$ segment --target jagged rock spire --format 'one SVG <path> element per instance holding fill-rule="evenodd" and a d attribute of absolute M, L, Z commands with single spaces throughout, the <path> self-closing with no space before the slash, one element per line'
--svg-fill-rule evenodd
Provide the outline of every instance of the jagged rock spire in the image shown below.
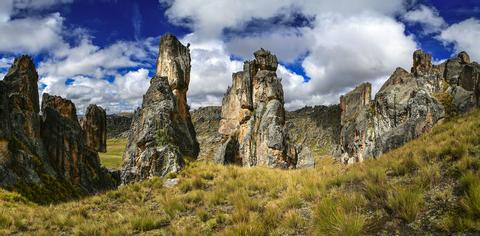
<path fill-rule="evenodd" d="M 98 106 L 94 104 L 90 104 L 87 108 L 85 116 L 81 121 L 81 125 L 84 132 L 85 137 L 86 141 L 88 147 L 99 152 L 106 152 L 106 141 L 107 137 L 106 132 L 107 132 L 106 123 L 106 112 L 103 108 Z"/>
<path fill-rule="evenodd" d="M 305 152 L 299 155 L 295 146 L 290 143 L 285 126 L 285 118 L 284 101 L 282 85 L 275 72 L 278 65 L 276 56 L 263 49 L 254 52 L 255 60 L 244 62 L 244 70 L 232 75 L 232 86 L 228 88 L 222 103 L 222 118 L 218 132 L 224 136 L 223 144 L 218 151 L 215 158 L 216 162 L 224 164 L 234 163 L 245 166 L 265 166 L 283 168 L 295 167 L 297 163 L 297 157 L 311 159 L 311 155 L 304 155 L 310 151 L 306 148 L 297 148 Z M 309 161 L 301 160 L 302 163 L 313 163 Z"/>

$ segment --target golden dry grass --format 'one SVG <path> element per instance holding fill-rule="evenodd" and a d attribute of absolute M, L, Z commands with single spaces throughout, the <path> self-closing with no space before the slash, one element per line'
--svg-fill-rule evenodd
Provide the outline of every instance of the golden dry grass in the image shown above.
<path fill-rule="evenodd" d="M 208 235 L 212 234 L 231 235 L 362 235 L 376 232 L 410 234 L 421 232 L 435 234 L 448 234 L 453 232 L 476 233 L 480 232 L 480 111 L 469 114 L 436 126 L 432 132 L 383 156 L 378 160 L 370 160 L 363 163 L 346 166 L 336 163 L 330 158 L 318 159 L 315 169 L 295 170 L 282 170 L 259 167 L 251 168 L 218 165 L 206 162 L 191 162 L 186 169 L 176 175 L 168 176 L 178 178 L 179 184 L 171 188 L 162 187 L 166 178 L 156 178 L 140 183 L 123 186 L 116 190 L 75 201 L 55 205 L 43 206 L 30 203 L 17 194 L 0 191 L 0 234 L 25 234 L 48 235 L 56 234 L 93 235 L 124 235 L 139 234 L 162 235 Z"/>

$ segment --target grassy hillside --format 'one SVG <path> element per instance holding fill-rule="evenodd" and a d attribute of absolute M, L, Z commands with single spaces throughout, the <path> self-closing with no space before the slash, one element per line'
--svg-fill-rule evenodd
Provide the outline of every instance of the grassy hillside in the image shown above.
<path fill-rule="evenodd" d="M 476 112 L 439 125 L 430 133 L 375 160 L 348 166 L 339 165 L 328 158 L 319 159 L 315 169 L 301 170 L 281 170 L 262 168 L 244 168 L 233 166 L 223 166 L 202 162 L 190 162 L 187 168 L 176 176 L 168 176 L 178 179 L 178 184 L 172 187 L 163 187 L 166 179 L 156 178 L 140 183 L 124 186 L 117 190 L 77 201 L 47 206 L 41 206 L 29 203 L 16 193 L 0 192 L 0 234 L 35 234 L 40 235 L 63 234 L 92 235 L 120 235 L 137 233 L 145 235 L 183 235 L 219 233 L 223 235 L 341 235 L 386 234 L 423 235 L 429 233 L 436 234 L 452 232 L 480 233 L 480 111 Z"/>

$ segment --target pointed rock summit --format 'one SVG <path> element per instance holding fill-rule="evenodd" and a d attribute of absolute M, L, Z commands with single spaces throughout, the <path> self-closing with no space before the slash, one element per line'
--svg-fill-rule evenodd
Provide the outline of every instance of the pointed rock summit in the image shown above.
<path fill-rule="evenodd" d="M 154 176 L 164 176 L 169 173 L 179 171 L 183 166 L 185 157 L 196 158 L 199 152 L 199 146 L 190 116 L 186 93 L 188 89 L 190 74 L 190 56 L 189 49 L 181 44 L 175 36 L 168 34 L 161 37 L 159 54 L 157 62 L 157 74 L 150 82 L 150 86 L 143 98 L 142 107 L 136 110 L 133 118 L 127 146 L 123 156 L 124 163 L 121 176 L 123 184 L 141 180 Z"/>
<path fill-rule="evenodd" d="M 87 111 L 86 111 L 85 116 L 81 121 L 81 125 L 84 132 L 85 137 L 88 147 L 96 151 L 101 152 L 106 152 L 107 129 L 106 120 L 106 111 L 102 108 L 94 104 L 92 104 L 87 107 Z"/>
<path fill-rule="evenodd" d="M 228 88 L 223 100 L 219 133 L 225 137 L 222 145 L 216 154 L 215 161 L 224 164 L 236 164 L 244 166 L 266 166 L 280 168 L 295 168 L 298 156 L 308 160 L 301 160 L 303 166 L 307 163 L 313 163 L 311 155 L 305 155 L 309 152 L 308 148 L 298 149 L 304 151 L 303 155 L 298 155 L 295 146 L 290 144 L 285 124 L 284 96 L 281 81 L 277 78 L 276 71 L 278 64 L 276 56 L 265 50 L 261 49 L 254 53 L 255 59 L 244 63 L 244 70 L 232 75 L 232 86 Z"/>

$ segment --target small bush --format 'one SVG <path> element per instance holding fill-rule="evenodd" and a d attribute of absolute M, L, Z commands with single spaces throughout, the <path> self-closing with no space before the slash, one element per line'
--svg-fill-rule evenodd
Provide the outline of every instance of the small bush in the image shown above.
<path fill-rule="evenodd" d="M 467 214 L 472 218 L 480 218 L 480 178 L 474 174 L 470 174 L 462 178 L 462 182 L 464 190 L 464 196 L 460 199 L 460 204 Z"/>
<path fill-rule="evenodd" d="M 347 211 L 339 204 L 328 197 L 317 204 L 315 210 L 314 222 L 314 226 L 316 231 L 315 233 L 321 235 L 363 235 L 366 219 L 363 215 L 356 211 Z"/>
<path fill-rule="evenodd" d="M 169 221 L 167 217 L 158 215 L 154 215 L 147 212 L 142 212 L 139 216 L 132 219 L 131 222 L 132 228 L 135 230 L 144 232 L 145 231 L 149 231 L 163 227 L 167 226 L 169 223 Z"/>
<path fill-rule="evenodd" d="M 410 188 L 395 188 L 388 192 L 387 204 L 390 210 L 404 220 L 409 223 L 415 220 L 415 219 L 423 204 L 423 194 L 421 194 L 419 190 Z"/>

